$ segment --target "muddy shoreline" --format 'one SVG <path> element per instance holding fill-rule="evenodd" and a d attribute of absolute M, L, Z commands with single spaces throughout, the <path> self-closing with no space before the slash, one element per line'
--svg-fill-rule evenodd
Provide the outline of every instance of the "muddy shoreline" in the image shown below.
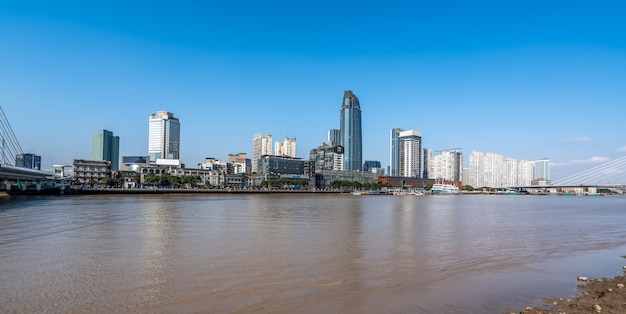
<path fill-rule="evenodd" d="M 581 284 L 577 285 L 580 293 L 569 298 L 547 298 L 541 299 L 545 306 L 539 307 L 529 307 L 518 312 L 505 312 L 505 314 L 558 314 L 562 313 L 573 314 L 602 313 L 626 313 L 626 276 L 622 275 L 611 278 L 592 279 L 584 277 L 577 277 Z M 621 257 L 626 259 L 626 255 Z M 623 270 L 626 271 L 626 265 Z"/>

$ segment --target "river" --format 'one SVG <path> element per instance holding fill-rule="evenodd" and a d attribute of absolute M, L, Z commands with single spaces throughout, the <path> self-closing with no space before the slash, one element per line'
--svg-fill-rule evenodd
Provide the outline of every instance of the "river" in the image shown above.
<path fill-rule="evenodd" d="M 626 251 L 626 197 L 600 196 L 526 196 L 465 195 L 455 196 L 364 196 L 324 194 L 286 195 L 223 195 L 80 196 L 48 196 L 6 197 L 0 200 L 0 312 L 57 313 L 484 313 L 500 313 L 540 305 L 542 297 L 569 297 L 576 294 L 577 276 L 600 278 L 621 275 Z"/>

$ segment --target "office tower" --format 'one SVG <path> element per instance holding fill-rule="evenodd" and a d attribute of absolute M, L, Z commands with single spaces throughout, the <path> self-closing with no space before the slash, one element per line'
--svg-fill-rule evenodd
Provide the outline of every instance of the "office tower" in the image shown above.
<path fill-rule="evenodd" d="M 361 114 L 361 110 L 358 98 L 353 93 L 351 90 L 345 90 L 343 98 L 340 119 L 340 141 L 339 145 L 343 146 L 344 150 L 344 158 L 343 169 L 349 171 L 356 171 L 361 170 L 362 164 L 362 137 Z"/>
<path fill-rule="evenodd" d="M 399 176 L 399 150 L 398 137 L 399 133 L 403 131 L 402 129 L 398 128 L 392 128 L 390 134 L 390 153 L 389 176 Z"/>
<path fill-rule="evenodd" d="M 180 120 L 171 113 L 166 111 L 159 111 L 156 113 L 149 116 L 149 147 L 148 151 L 151 162 L 155 162 L 159 159 L 180 159 Z"/>
<path fill-rule="evenodd" d="M 332 129 L 328 131 L 328 144 L 332 146 L 335 145 L 340 145 L 341 141 L 341 131 L 338 129 Z"/>
<path fill-rule="evenodd" d="M 272 155 L 272 135 L 262 136 L 262 133 L 256 133 L 253 138 L 252 143 L 253 141 L 252 154 L 252 173 L 258 173 L 259 168 L 259 161 L 261 160 L 261 156 L 266 155 Z"/>
<path fill-rule="evenodd" d="M 119 170 L 119 137 L 113 135 L 113 133 L 107 130 L 101 130 L 96 134 L 92 135 L 91 144 L 91 160 L 98 161 L 111 161 L 111 170 Z"/>
<path fill-rule="evenodd" d="M 295 138 L 291 139 L 287 137 L 286 137 L 284 141 L 279 141 L 275 142 L 275 147 L 274 152 L 276 156 L 284 156 L 296 158 L 296 140 Z"/>
<path fill-rule="evenodd" d="M 19 154 L 15 156 L 15 166 L 24 168 L 37 170 L 41 170 L 41 156 L 30 153 L 22 153 L 24 154 Z"/>
<path fill-rule="evenodd" d="M 549 159 L 543 159 L 541 160 L 533 161 L 533 180 L 538 180 L 542 179 L 548 181 L 550 180 L 550 166 Z"/>
<path fill-rule="evenodd" d="M 421 132 L 413 130 L 405 130 L 407 131 L 402 131 L 398 134 L 399 154 L 399 176 L 419 178 L 422 176 L 422 159 L 421 152 L 422 154 L 421 139 Z"/>

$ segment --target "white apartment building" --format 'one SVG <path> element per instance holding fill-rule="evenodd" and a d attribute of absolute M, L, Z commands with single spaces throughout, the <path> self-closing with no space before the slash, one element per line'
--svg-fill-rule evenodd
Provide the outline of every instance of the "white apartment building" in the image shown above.
<path fill-rule="evenodd" d="M 422 178 L 422 149 L 421 145 L 422 143 L 421 132 L 413 130 L 405 130 L 407 131 L 402 131 L 398 134 L 399 158 L 399 176 L 404 177 Z"/>
<path fill-rule="evenodd" d="M 428 175 L 430 179 L 436 179 L 450 181 L 462 181 L 463 174 L 462 173 L 463 169 L 462 165 L 463 161 L 462 154 L 459 150 L 453 149 L 455 150 L 450 150 L 438 151 L 437 154 L 430 156 L 428 163 L 427 161 L 428 169 Z"/>
<path fill-rule="evenodd" d="M 531 161 L 525 160 L 520 160 L 518 164 L 517 179 L 517 184 L 515 185 L 522 186 L 530 186 L 531 184 L 532 179 L 533 175 L 533 165 Z"/>
<path fill-rule="evenodd" d="M 504 187 L 511 187 L 517 185 L 517 173 L 518 171 L 517 160 L 513 158 L 508 157 L 504 159 L 502 177 L 501 181 Z"/>
<path fill-rule="evenodd" d="M 484 181 L 484 155 L 482 152 L 472 151 L 469 157 L 469 162 L 468 175 L 464 184 L 470 185 L 476 188 L 485 186 Z"/>
<path fill-rule="evenodd" d="M 501 155 L 493 153 L 489 153 L 483 154 L 482 152 L 472 151 L 469 157 L 469 167 L 466 169 L 467 173 L 466 181 L 463 182 L 476 188 L 485 187 L 502 187 L 525 186 L 530 186 L 533 178 L 535 166 L 533 162 L 526 160 L 517 160 L 509 157 L 505 158 Z"/>
<path fill-rule="evenodd" d="M 260 160 L 262 155 L 272 155 L 272 135 L 262 136 L 261 132 L 254 135 L 252 142 L 252 168 L 252 173 L 258 173 L 258 164 Z"/>
<path fill-rule="evenodd" d="M 296 140 L 294 137 L 293 139 L 286 137 L 284 141 L 279 141 L 275 142 L 274 151 L 276 156 L 285 156 L 289 157 L 296 158 Z"/>

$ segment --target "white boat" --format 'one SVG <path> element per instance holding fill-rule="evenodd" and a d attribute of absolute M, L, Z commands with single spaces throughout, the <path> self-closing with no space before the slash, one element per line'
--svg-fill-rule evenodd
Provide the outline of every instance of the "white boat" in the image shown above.
<path fill-rule="evenodd" d="M 450 184 L 436 183 L 432 185 L 431 194 L 436 195 L 450 195 L 459 194 L 459 190 L 457 186 Z"/>

